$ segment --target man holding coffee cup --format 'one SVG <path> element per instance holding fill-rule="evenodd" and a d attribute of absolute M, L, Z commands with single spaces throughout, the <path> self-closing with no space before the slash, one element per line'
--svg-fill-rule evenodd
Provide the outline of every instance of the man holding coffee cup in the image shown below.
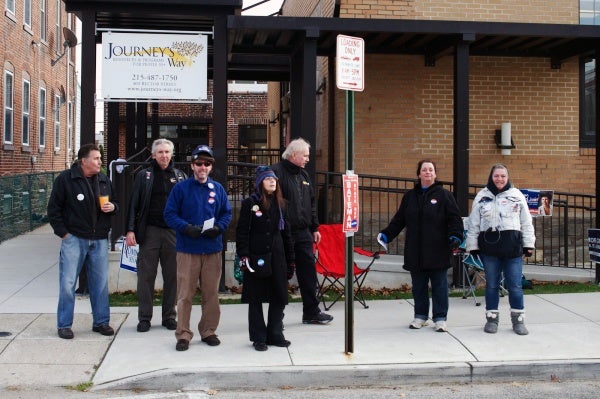
<path fill-rule="evenodd" d="M 93 321 L 92 330 L 106 336 L 115 334 L 113 328 L 109 326 L 110 314 L 108 287 L 108 234 L 111 227 L 111 216 L 119 212 L 119 207 L 112 184 L 106 175 L 100 172 L 102 162 L 100 150 L 95 144 L 86 144 L 79 149 L 77 161 L 67 170 L 61 172 L 54 182 L 47 209 L 48 217 L 55 234 L 62 238 L 59 263 L 59 298 L 57 314 L 58 337 L 71 340 L 74 336 L 72 329 L 74 315 L 75 289 L 77 278 L 85 260 Z M 107 196 L 108 202 L 101 198 Z"/>

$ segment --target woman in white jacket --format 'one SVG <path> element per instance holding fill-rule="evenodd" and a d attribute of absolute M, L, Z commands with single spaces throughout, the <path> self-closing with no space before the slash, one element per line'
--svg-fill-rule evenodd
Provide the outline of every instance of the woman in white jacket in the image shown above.
<path fill-rule="evenodd" d="M 499 302 L 499 291 L 502 274 L 504 277 L 504 287 L 508 290 L 513 330 L 520 335 L 527 335 L 528 331 L 524 324 L 524 304 L 522 286 L 522 255 L 527 257 L 532 256 L 535 245 L 535 237 L 533 223 L 524 194 L 510 184 L 508 168 L 502 164 L 495 164 L 491 170 L 487 185 L 475 197 L 469 218 L 466 248 L 472 255 L 479 255 L 484 265 L 486 281 L 485 297 L 486 301 L 486 323 L 483 331 L 490 333 L 497 333 L 499 318 L 498 306 Z"/>

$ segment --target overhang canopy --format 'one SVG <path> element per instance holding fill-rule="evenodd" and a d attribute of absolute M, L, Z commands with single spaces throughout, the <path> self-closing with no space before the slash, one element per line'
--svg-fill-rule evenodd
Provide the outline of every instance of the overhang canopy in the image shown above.
<path fill-rule="evenodd" d="M 229 69 L 234 74 L 260 71 L 263 75 L 271 76 L 267 80 L 287 80 L 287 76 L 282 75 L 289 66 L 286 62 L 306 35 L 317 38 L 317 54 L 321 56 L 335 56 L 337 34 L 361 37 L 365 40 L 365 50 L 367 54 L 400 54 L 423 55 L 425 65 L 433 66 L 440 57 L 453 54 L 455 45 L 462 41 L 470 42 L 469 51 L 471 56 L 540 57 L 549 58 L 551 67 L 558 69 L 563 61 L 576 56 L 593 56 L 595 49 L 600 46 L 600 26 L 514 23 L 457 21 L 316 18 L 260 17 L 229 16 L 228 21 L 229 45 Z"/>
<path fill-rule="evenodd" d="M 563 61 L 576 56 L 593 56 L 595 49 L 600 47 L 600 26 L 579 25 L 425 20 L 274 17 L 240 16 L 243 0 L 115 0 L 64 0 L 67 11 L 79 15 L 84 12 L 95 12 L 96 30 L 120 29 L 212 32 L 215 18 L 227 18 L 228 51 L 227 58 L 227 75 L 229 79 L 280 81 L 290 81 L 290 58 L 307 37 L 315 39 L 317 43 L 317 54 L 321 56 L 335 56 L 336 35 L 342 34 L 364 38 L 366 54 L 399 54 L 422 55 L 424 64 L 433 66 L 440 57 L 453 54 L 455 44 L 462 41 L 469 41 L 469 54 L 474 56 L 543 57 L 549 59 L 551 68 L 559 68 Z M 209 76 L 212 76 L 213 42 L 209 38 Z M 100 42 L 102 36 L 98 33 L 95 41 Z"/>

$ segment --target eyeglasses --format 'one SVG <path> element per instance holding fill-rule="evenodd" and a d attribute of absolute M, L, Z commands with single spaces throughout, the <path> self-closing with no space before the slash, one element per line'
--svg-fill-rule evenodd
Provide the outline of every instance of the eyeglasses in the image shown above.
<path fill-rule="evenodd" d="M 212 166 L 212 162 L 210 161 L 197 161 L 193 164 L 199 167 L 203 165 L 203 166 L 208 167 Z"/>

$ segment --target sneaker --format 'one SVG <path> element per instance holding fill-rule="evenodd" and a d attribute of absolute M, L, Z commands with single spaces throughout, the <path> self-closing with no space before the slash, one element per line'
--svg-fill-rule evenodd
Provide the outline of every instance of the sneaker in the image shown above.
<path fill-rule="evenodd" d="M 140 332 L 146 332 L 150 330 L 151 324 L 149 321 L 145 320 L 141 320 L 138 324 L 137 327 L 137 331 Z"/>
<path fill-rule="evenodd" d="M 303 324 L 326 324 L 332 321 L 334 317 L 330 315 L 323 312 L 321 312 L 317 314 L 316 315 L 307 317 L 303 317 L 303 321 L 302 319 Z"/>
<path fill-rule="evenodd" d="M 412 329 L 419 329 L 425 326 L 429 325 L 428 321 L 422 319 L 416 318 L 410 323 L 409 328 Z"/>
<path fill-rule="evenodd" d="M 176 344 L 176 350 L 179 351 L 184 351 L 188 350 L 189 346 L 189 341 L 184 339 L 179 339 Z"/>
<path fill-rule="evenodd" d="M 176 330 L 177 326 L 177 323 L 175 319 L 167 319 L 162 321 L 162 326 L 166 327 L 169 330 Z"/>
<path fill-rule="evenodd" d="M 93 331 L 96 332 L 100 333 L 101 335 L 110 336 L 114 335 L 114 331 L 112 327 L 109 327 L 111 326 L 107 324 L 103 324 L 98 326 L 93 326 Z"/>
<path fill-rule="evenodd" d="M 218 346 L 220 343 L 220 341 L 217 337 L 218 336 L 214 335 L 214 334 L 201 339 L 203 340 L 202 341 L 206 343 L 210 346 Z"/>
<path fill-rule="evenodd" d="M 442 320 L 435 322 L 435 331 L 440 332 L 446 332 L 448 331 L 446 321 Z"/>
<path fill-rule="evenodd" d="M 58 331 L 58 336 L 63 339 L 72 339 L 74 338 L 74 334 L 71 328 L 59 328 Z"/>
<path fill-rule="evenodd" d="M 264 351 L 268 350 L 268 347 L 266 343 L 265 342 L 261 342 L 257 341 L 258 342 L 254 342 L 253 345 L 256 351 Z"/>

